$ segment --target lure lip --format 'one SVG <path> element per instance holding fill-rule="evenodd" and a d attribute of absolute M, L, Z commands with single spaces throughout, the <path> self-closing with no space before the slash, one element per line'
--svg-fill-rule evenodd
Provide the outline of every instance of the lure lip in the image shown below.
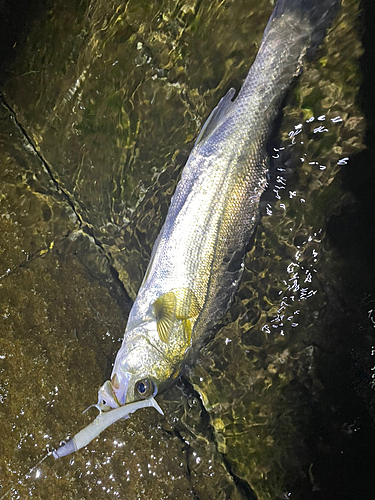
<path fill-rule="evenodd" d="M 161 415 L 165 415 L 153 396 L 147 399 L 129 403 L 109 411 L 103 411 L 96 405 L 95 405 L 99 410 L 99 415 L 89 424 L 76 434 L 71 439 L 64 443 L 58 448 L 52 451 L 53 458 L 57 459 L 70 454 L 86 446 L 104 430 L 118 420 L 126 417 L 130 414 L 141 408 L 148 407 L 154 407 Z"/>

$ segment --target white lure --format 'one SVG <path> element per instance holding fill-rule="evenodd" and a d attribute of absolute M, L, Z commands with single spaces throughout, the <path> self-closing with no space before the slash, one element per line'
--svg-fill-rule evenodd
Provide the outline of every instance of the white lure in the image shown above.
<path fill-rule="evenodd" d="M 164 414 L 162 410 L 154 398 L 150 397 L 151 398 L 130 403 L 109 411 L 103 411 L 99 409 L 100 413 L 90 424 L 80 431 L 71 439 L 52 452 L 53 457 L 57 459 L 72 453 L 86 446 L 104 430 L 118 420 L 126 417 L 130 414 L 141 408 L 148 407 L 154 407 L 160 414 Z"/>

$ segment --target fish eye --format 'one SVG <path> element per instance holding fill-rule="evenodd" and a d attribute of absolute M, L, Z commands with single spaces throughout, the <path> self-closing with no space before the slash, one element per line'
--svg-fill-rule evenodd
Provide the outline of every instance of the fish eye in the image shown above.
<path fill-rule="evenodd" d="M 143 379 L 136 382 L 135 387 L 136 392 L 143 398 L 146 398 L 152 396 L 154 392 L 154 385 L 152 381 L 148 379 Z"/>

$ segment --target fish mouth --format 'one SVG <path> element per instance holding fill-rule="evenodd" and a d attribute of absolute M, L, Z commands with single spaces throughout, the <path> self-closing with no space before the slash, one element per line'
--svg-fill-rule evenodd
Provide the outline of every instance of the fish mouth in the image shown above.
<path fill-rule="evenodd" d="M 122 406 L 126 403 L 128 393 L 129 383 L 132 376 L 130 372 L 122 372 L 119 374 L 113 373 L 111 380 L 107 380 L 100 388 L 98 392 L 98 400 L 97 407 L 104 411 Z"/>
<path fill-rule="evenodd" d="M 107 380 L 99 389 L 98 394 L 98 399 L 97 408 L 103 411 L 107 411 L 111 409 L 117 408 L 121 406 L 121 404 L 116 394 L 112 385 L 111 381 Z"/>

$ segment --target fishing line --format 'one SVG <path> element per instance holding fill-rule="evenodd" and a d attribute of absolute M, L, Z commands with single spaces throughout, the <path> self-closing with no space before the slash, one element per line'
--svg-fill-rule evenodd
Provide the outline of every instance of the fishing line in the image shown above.
<path fill-rule="evenodd" d="M 18 484 L 24 484 L 23 479 L 27 480 L 31 478 L 32 473 L 47 457 L 52 455 L 52 454 L 55 450 L 55 448 L 52 448 L 47 451 L 47 454 L 28 470 L 22 477 L 22 481 L 20 480 L 17 481 Z M 14 486 L 13 482 L 5 491 L 0 498 L 0 500 L 3 500 L 11 491 Z"/>

